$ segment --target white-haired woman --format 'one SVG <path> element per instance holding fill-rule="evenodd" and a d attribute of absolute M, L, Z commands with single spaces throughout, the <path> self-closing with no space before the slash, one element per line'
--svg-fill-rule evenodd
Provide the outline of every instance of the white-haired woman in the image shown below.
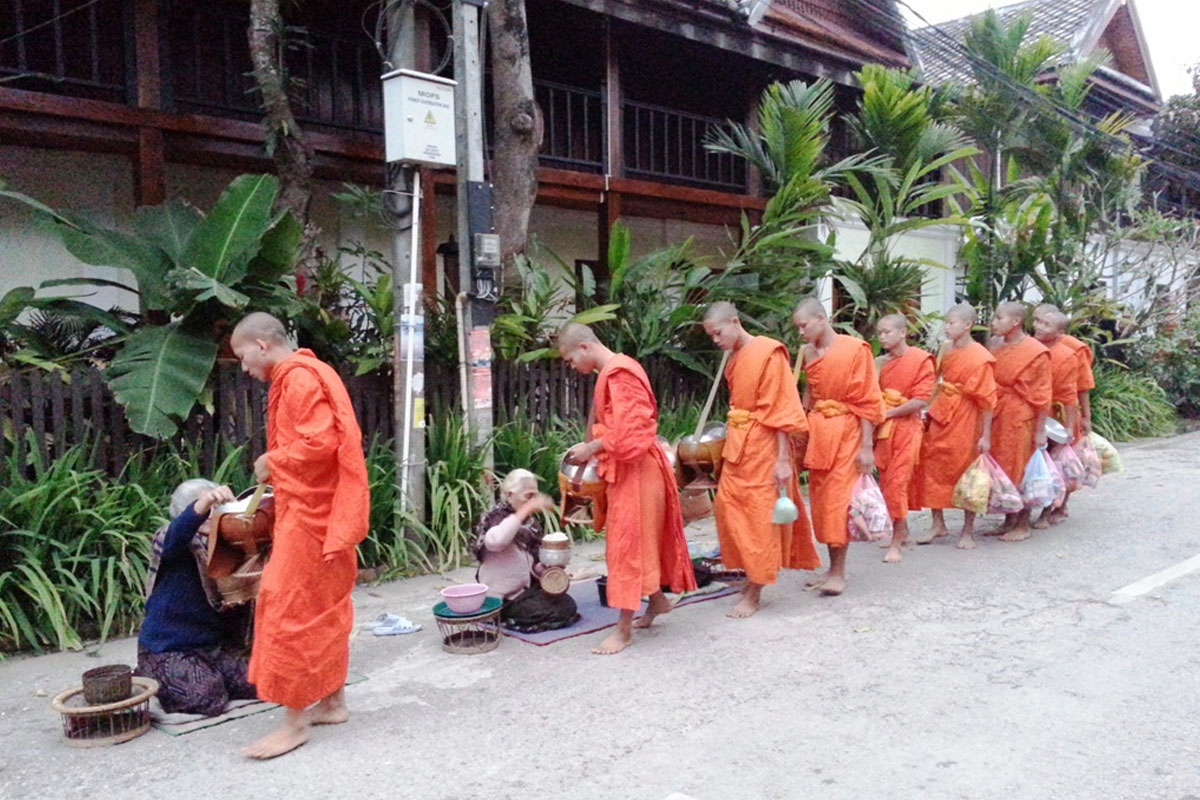
<path fill-rule="evenodd" d="M 219 599 L 205 569 L 207 538 L 199 529 L 213 507 L 235 499 L 231 489 L 200 478 L 183 482 L 173 491 L 168 508 L 170 522 L 155 532 L 147 579 L 146 615 L 138 637 L 138 674 L 155 679 L 160 685 L 157 697 L 165 712 L 210 715 L 220 714 L 229 700 L 255 698 L 255 688 L 247 681 L 247 663 L 233 640 L 242 622 L 240 614 L 224 614 L 218 611 Z"/>
<path fill-rule="evenodd" d="M 476 524 L 473 551 L 480 564 L 476 574 L 477 581 L 488 585 L 490 592 L 504 597 L 501 618 L 505 625 L 518 631 L 533 632 L 566 627 L 579 618 L 575 602 L 568 594 L 550 595 L 543 591 L 538 580 L 543 568 L 538 559 L 541 528 L 535 517 L 537 513 L 554 507 L 554 500 L 539 491 L 536 476 L 527 470 L 514 468 L 502 481 L 499 502 Z"/>

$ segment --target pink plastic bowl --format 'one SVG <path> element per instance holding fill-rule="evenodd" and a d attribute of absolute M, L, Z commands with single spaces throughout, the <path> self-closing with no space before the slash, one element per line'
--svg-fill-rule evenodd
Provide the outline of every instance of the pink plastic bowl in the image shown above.
<path fill-rule="evenodd" d="M 471 583 L 447 587 L 442 590 L 441 594 L 450 610 L 456 613 L 466 614 L 479 610 L 483 605 L 489 586 L 478 583 Z"/>

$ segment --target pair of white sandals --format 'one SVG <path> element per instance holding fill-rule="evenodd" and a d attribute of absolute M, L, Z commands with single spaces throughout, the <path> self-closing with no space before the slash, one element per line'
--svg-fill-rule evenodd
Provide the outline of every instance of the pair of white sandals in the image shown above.
<path fill-rule="evenodd" d="M 421 630 L 422 626 L 406 618 L 388 613 L 383 613 L 362 627 L 371 630 L 374 635 L 379 636 L 400 635 L 414 633 Z"/>

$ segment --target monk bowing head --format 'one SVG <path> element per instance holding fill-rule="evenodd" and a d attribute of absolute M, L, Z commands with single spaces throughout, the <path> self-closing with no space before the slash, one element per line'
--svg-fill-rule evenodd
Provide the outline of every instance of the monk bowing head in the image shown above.
<path fill-rule="evenodd" d="M 591 328 L 585 324 L 572 322 L 565 325 L 559 330 L 555 340 L 560 356 L 571 367 L 582 374 L 590 374 L 602 368 L 613 353 L 604 346 Z"/>
<path fill-rule="evenodd" d="M 736 350 L 751 338 L 743 327 L 738 310 L 732 303 L 725 301 L 717 301 L 708 306 L 703 316 L 702 323 L 706 333 L 717 347 L 725 351 Z"/>
<path fill-rule="evenodd" d="M 806 297 L 799 302 L 792 315 L 792 320 L 803 339 L 809 343 L 815 343 L 832 333 L 832 327 L 829 321 L 829 317 L 823 304 L 816 297 Z"/>
<path fill-rule="evenodd" d="M 946 313 L 944 331 L 945 339 L 952 342 L 962 341 L 964 337 L 969 337 L 972 329 L 978 321 L 978 314 L 975 308 L 969 304 L 963 303 L 951 307 Z"/>
<path fill-rule="evenodd" d="M 1067 316 L 1057 309 L 1053 309 L 1034 316 L 1034 333 L 1036 338 L 1044 344 L 1050 345 L 1056 342 L 1066 331 L 1068 320 Z"/>
<path fill-rule="evenodd" d="M 991 329 L 993 334 L 998 337 L 1005 337 L 1023 328 L 1026 317 L 1026 306 L 1019 302 L 1011 301 L 999 304 L 996 309 L 991 322 Z"/>
<path fill-rule="evenodd" d="M 1056 306 L 1050 303 L 1043 303 L 1036 306 L 1033 310 L 1031 316 L 1035 323 L 1041 317 L 1054 312 L 1060 312 L 1060 309 Z"/>
<path fill-rule="evenodd" d="M 243 318 L 235 327 L 231 336 L 230 344 L 234 354 L 241 363 L 243 371 L 261 381 L 269 381 L 271 372 L 276 365 L 292 355 L 293 349 L 288 340 L 286 331 L 281 321 L 272 315 L 262 312 L 254 312 Z"/>
<path fill-rule="evenodd" d="M 876 332 L 881 348 L 890 353 L 906 341 L 908 330 L 908 320 L 900 314 L 889 314 L 880 318 L 876 325 Z"/>

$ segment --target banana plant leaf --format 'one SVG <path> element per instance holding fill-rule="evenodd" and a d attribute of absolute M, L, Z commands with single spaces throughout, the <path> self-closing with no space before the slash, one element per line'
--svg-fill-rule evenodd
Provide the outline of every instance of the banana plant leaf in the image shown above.
<path fill-rule="evenodd" d="M 137 209 L 134 222 L 135 230 L 147 241 L 152 243 L 164 251 L 175 264 L 179 263 L 189 239 L 202 217 L 199 211 L 178 199 L 174 199 L 164 204 L 157 206 L 143 206 Z"/>
<path fill-rule="evenodd" d="M 177 432 L 177 422 L 189 414 L 203 390 L 216 358 L 217 346 L 215 342 L 184 329 L 178 321 L 168 325 L 145 328 L 134 333 L 108 369 L 106 379 L 116 399 L 124 406 L 131 430 L 159 439 L 166 438 Z"/>
<path fill-rule="evenodd" d="M 195 270 L 227 286 L 235 284 L 245 276 L 249 262 L 258 252 L 262 238 L 272 225 L 272 208 L 278 189 L 278 179 L 270 175 L 243 175 L 236 178 L 223 193 L 209 213 L 193 230 L 188 238 L 180 259 L 180 267 Z"/>

